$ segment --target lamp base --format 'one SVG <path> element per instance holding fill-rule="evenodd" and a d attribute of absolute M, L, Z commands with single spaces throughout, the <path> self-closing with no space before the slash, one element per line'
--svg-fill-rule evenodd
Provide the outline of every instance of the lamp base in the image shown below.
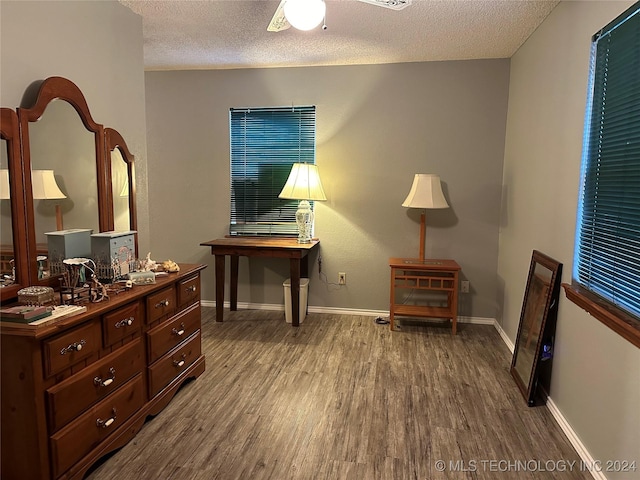
<path fill-rule="evenodd" d="M 298 228 L 298 243 L 303 244 L 311 243 L 311 232 L 313 223 L 314 215 L 313 211 L 311 210 L 310 203 L 306 200 L 300 201 L 298 209 L 296 213 L 296 221 Z"/>

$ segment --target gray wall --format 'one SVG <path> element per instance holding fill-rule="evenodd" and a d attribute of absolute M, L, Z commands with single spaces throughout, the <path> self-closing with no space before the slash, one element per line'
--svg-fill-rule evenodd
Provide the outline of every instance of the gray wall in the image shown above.
<path fill-rule="evenodd" d="M 203 277 L 203 299 L 214 300 L 213 256 L 198 243 L 228 234 L 229 204 L 229 143 L 228 108 L 309 104 L 317 105 L 317 161 L 329 201 L 316 203 L 316 235 L 321 239 L 322 271 L 327 277 L 320 277 L 314 255 L 309 294 L 309 306 L 388 311 L 389 256 L 418 256 L 419 212 L 401 207 L 416 173 L 439 173 L 451 208 L 427 212 L 426 256 L 457 259 L 471 285 L 472 294 L 463 295 L 460 315 L 496 318 L 496 273 L 503 152 L 507 104 L 509 60 L 497 60 L 361 66 L 239 70 L 146 72 L 150 196 L 153 257 L 210 264 Z M 287 262 L 245 258 L 241 260 L 239 301 L 257 304 L 283 304 L 282 282 L 288 275 Z M 347 273 L 347 286 L 335 286 L 338 271 Z"/>
<path fill-rule="evenodd" d="M 318 206 L 317 233 L 322 240 L 323 269 L 333 283 L 338 271 L 347 271 L 349 285 L 341 288 L 322 284 L 314 267 L 310 304 L 387 310 L 388 256 L 418 254 L 418 214 L 400 207 L 415 172 L 440 173 L 452 209 L 428 216 L 427 254 L 457 258 L 472 283 L 473 295 L 463 300 L 463 314 L 497 318 L 514 342 L 531 249 L 537 248 L 565 263 L 564 281 L 570 280 L 590 36 L 633 2 L 563 2 L 512 59 L 510 81 L 508 61 L 466 62 L 311 69 L 152 73 L 146 74 L 152 234 L 147 225 L 147 156 L 141 19 L 116 2 L 14 2 L 0 1 L 0 105 L 16 108 L 28 83 L 57 74 L 71 79 L 83 89 L 95 120 L 120 130 L 136 157 L 142 249 L 151 248 L 155 257 L 208 263 L 204 298 L 213 299 L 212 258 L 198 243 L 225 234 L 228 217 L 228 107 L 234 106 L 312 103 L 318 105 L 318 160 L 330 200 Z M 593 458 L 604 460 L 637 460 L 640 426 L 640 351 L 561 297 L 551 397 Z M 278 262 L 243 262 L 241 301 L 279 303 L 286 269 Z M 503 211 L 498 215 L 504 145 Z M 608 479 L 635 478 L 629 475 L 607 473 Z M 510 96 L 504 144 L 507 90 Z"/>
<path fill-rule="evenodd" d="M 571 282 L 572 263 L 589 61 L 591 36 L 630 6 L 633 2 L 562 2 L 512 58 L 504 171 L 504 198 L 500 242 L 498 276 L 505 292 L 500 322 L 511 339 L 515 340 L 531 251 L 536 248 L 564 263 L 563 282 Z M 551 390 L 552 405 L 560 411 L 593 458 L 600 461 L 615 460 L 640 461 L 640 350 L 566 299 L 563 292 L 560 299 Z M 608 479 L 637 478 L 638 474 L 605 472 Z"/>
<path fill-rule="evenodd" d="M 0 106 L 12 108 L 19 107 L 25 90 L 32 82 L 52 76 L 62 76 L 74 82 L 83 92 L 95 121 L 120 132 L 136 159 L 138 218 L 140 237 L 140 250 L 145 251 L 149 248 L 149 213 L 147 199 L 146 136 L 142 26 L 142 19 L 114 0 L 85 2 L 69 1 L 13 1 L 1 0 L 0 5 Z"/>

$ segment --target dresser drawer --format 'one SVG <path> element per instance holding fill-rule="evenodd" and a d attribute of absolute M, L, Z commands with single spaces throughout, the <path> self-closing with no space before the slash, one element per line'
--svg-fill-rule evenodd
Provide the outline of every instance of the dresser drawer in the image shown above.
<path fill-rule="evenodd" d="M 150 398 L 154 397 L 176 377 L 200 357 L 201 353 L 201 340 L 200 329 L 198 331 L 173 350 L 161 358 L 149 368 L 149 394 Z"/>
<path fill-rule="evenodd" d="M 116 390 L 134 376 L 144 370 L 144 351 L 141 338 L 136 340 L 128 344 L 56 385 L 46 391 L 50 431 L 55 432 L 92 405 Z"/>
<path fill-rule="evenodd" d="M 120 308 L 103 316 L 102 320 L 103 338 L 104 346 L 108 347 L 136 332 L 141 330 L 143 320 L 140 305 L 137 301 Z"/>
<path fill-rule="evenodd" d="M 181 281 L 177 285 L 177 296 L 178 308 L 183 308 L 195 302 L 199 302 L 200 298 L 200 276 L 198 275 Z"/>
<path fill-rule="evenodd" d="M 53 471 L 55 479 L 63 473 L 119 427 L 132 415 L 142 407 L 144 399 L 142 375 L 138 375 L 112 394 L 107 397 L 50 438 Z"/>
<path fill-rule="evenodd" d="M 198 304 L 185 311 L 181 312 L 169 321 L 163 323 L 152 329 L 147 334 L 148 344 L 148 360 L 150 364 L 178 345 L 180 342 L 189 337 L 200 328 L 201 314 L 201 309 L 199 304 Z"/>
<path fill-rule="evenodd" d="M 43 342 L 43 347 L 44 367 L 46 376 L 48 377 L 74 365 L 84 359 L 99 352 L 101 345 L 100 336 L 100 325 L 96 320 L 89 323 L 75 328 L 59 336 Z"/>
<path fill-rule="evenodd" d="M 149 324 L 168 315 L 172 315 L 176 308 L 176 297 L 175 288 L 173 287 L 166 288 L 147 297 L 146 302 L 146 315 L 147 323 Z"/>

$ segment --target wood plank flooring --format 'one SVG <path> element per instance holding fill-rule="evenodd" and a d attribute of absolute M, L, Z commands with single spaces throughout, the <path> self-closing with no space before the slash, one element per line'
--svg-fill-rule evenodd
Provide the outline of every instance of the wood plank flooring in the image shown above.
<path fill-rule="evenodd" d="M 592 479 L 591 475 L 579 469 L 580 460 L 546 407 L 528 408 L 509 373 L 511 355 L 493 326 L 460 324 L 458 336 L 451 336 L 449 324 L 401 319 L 400 331 L 390 332 L 388 325 L 377 325 L 370 316 L 309 314 L 299 329 L 285 323 L 283 312 L 247 310 L 225 313 L 225 323 L 216 323 L 214 308 L 203 308 L 203 351 L 206 356 L 206 373 L 183 387 L 168 407 L 146 424 L 134 440 L 94 468 L 86 478 L 93 480 L 121 478 L 200 480 L 269 479 L 273 480 L 412 479 Z M 438 459 L 444 461 L 445 471 L 439 471 Z"/>

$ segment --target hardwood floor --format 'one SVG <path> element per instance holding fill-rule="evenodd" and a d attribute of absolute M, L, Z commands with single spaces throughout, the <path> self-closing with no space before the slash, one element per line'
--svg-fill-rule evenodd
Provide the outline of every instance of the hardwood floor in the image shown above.
<path fill-rule="evenodd" d="M 92 480 L 121 478 L 209 480 L 258 479 L 286 480 L 341 479 L 592 479 L 589 473 L 580 470 L 579 458 L 546 407 L 528 408 L 509 373 L 511 355 L 493 326 L 461 324 L 457 336 L 452 336 L 449 324 L 402 319 L 399 331 L 390 332 L 388 325 L 376 325 L 372 317 L 347 315 L 309 314 L 299 329 L 285 323 L 283 312 L 247 310 L 225 313 L 225 323 L 215 323 L 215 308 L 203 308 L 203 349 L 207 364 L 205 373 L 182 388 L 172 403 L 146 425 L 134 440 L 97 466 L 87 477 Z M 445 471 L 438 471 L 438 460 L 444 461 Z"/>

